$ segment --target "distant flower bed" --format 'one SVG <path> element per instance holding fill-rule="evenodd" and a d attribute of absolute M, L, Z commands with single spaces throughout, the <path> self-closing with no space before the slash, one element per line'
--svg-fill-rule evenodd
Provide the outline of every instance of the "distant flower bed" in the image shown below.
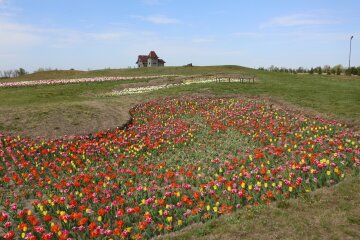
<path fill-rule="evenodd" d="M 0 87 L 16 87 L 26 86 L 47 85 L 68 84 L 91 82 L 117 81 L 120 80 L 142 79 L 147 79 L 156 78 L 167 77 L 180 76 L 178 75 L 155 75 L 153 76 L 140 76 L 118 77 L 102 77 L 88 78 L 70 79 L 66 79 L 44 80 L 27 81 L 11 82 L 0 82 Z"/>
<path fill-rule="evenodd" d="M 139 105 L 130 111 L 134 121 L 123 129 L 103 131 L 93 135 L 68 137 L 46 141 L 0 135 L 0 237 L 10 239 L 147 239 L 157 235 L 177 230 L 196 222 L 203 222 L 234 211 L 239 208 L 255 206 L 294 197 L 321 187 L 334 185 L 340 181 L 351 171 L 358 173 L 360 169 L 360 138 L 349 129 L 335 122 L 317 118 L 309 118 L 299 114 L 269 107 L 265 102 L 247 98 L 219 98 L 183 97 L 158 99 Z"/>
<path fill-rule="evenodd" d="M 109 93 L 104 94 L 103 96 L 119 96 L 124 95 L 137 94 L 149 92 L 167 88 L 169 88 L 186 85 L 198 83 L 206 83 L 215 82 L 215 78 L 198 78 L 196 79 L 186 80 L 182 83 L 170 84 L 166 84 L 154 86 L 140 87 L 127 88 L 120 91 L 113 91 Z"/>

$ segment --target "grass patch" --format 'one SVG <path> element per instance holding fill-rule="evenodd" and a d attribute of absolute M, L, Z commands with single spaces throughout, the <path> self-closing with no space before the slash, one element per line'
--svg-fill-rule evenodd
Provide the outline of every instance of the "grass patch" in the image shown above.
<path fill-rule="evenodd" d="M 138 84 L 152 84 L 151 79 L 125 80 L 110 82 L 86 83 L 63 85 L 23 87 L 13 88 L 0 88 L 0 109 L 4 116 L 0 117 L 0 122 L 5 130 L 14 134 L 29 134 L 35 137 L 38 133 L 37 127 L 33 131 L 25 130 L 35 124 L 39 119 L 30 117 L 34 112 L 34 115 L 41 115 L 43 111 L 47 111 L 51 115 L 61 118 L 65 117 L 63 111 L 55 111 L 61 106 L 76 106 L 85 105 L 89 102 L 100 105 L 105 103 L 111 106 L 116 106 L 116 111 L 121 111 L 121 115 L 126 115 L 129 107 L 136 103 L 160 97 L 196 94 L 227 95 L 232 94 L 268 98 L 277 101 L 289 103 L 293 106 L 317 113 L 318 112 L 333 118 L 346 122 L 351 125 L 358 125 L 360 121 L 360 113 L 358 109 L 360 102 L 360 78 L 356 76 L 342 76 L 296 75 L 284 73 L 272 73 L 234 66 L 215 66 L 213 67 L 194 67 L 190 68 L 180 67 L 175 67 L 139 69 L 103 70 L 88 72 L 74 72 L 75 75 L 90 74 L 85 77 L 116 75 L 133 75 L 176 74 L 188 75 L 201 74 L 239 72 L 245 74 L 256 74 L 257 80 L 256 84 L 240 83 L 214 83 L 186 85 L 142 94 L 112 97 L 97 97 L 102 94 L 110 92 L 114 89 L 120 89 Z M 46 72 L 30 75 L 36 79 L 48 77 L 60 78 L 65 75 L 71 78 L 75 77 L 67 72 L 53 71 L 46 76 Z M 104 120 L 109 113 L 110 108 L 92 108 L 93 113 L 99 117 L 99 121 Z M 7 115 L 12 116 L 16 113 L 22 118 L 21 124 L 15 121 L 16 127 L 8 127 L 13 118 L 6 117 Z M 70 124 L 62 129 L 69 129 L 72 131 L 58 131 L 58 134 L 81 133 Z M 77 118 L 76 107 L 71 107 L 66 109 L 73 118 Z M 157 79 L 156 84 L 169 81 L 168 79 Z M 108 127 L 122 125 L 121 119 L 113 119 L 119 123 Z M 50 121 L 45 127 L 49 129 L 54 129 Z M 85 129 L 88 124 L 84 121 L 84 127 L 79 129 Z M 93 128 L 89 126 L 88 130 L 93 132 Z M 100 125 L 96 130 L 101 131 Z M 43 135 L 50 135 L 43 131 Z"/>
<path fill-rule="evenodd" d="M 237 72 L 239 71 L 249 73 L 249 74 L 254 72 L 254 69 L 239 66 L 229 65 L 223 66 L 209 66 L 187 67 L 169 67 L 147 68 L 125 69 L 104 69 L 88 71 L 68 70 L 54 70 L 34 73 L 18 77 L 19 78 L 0 79 L 1 82 L 18 81 L 45 80 L 52 79 L 92 78 L 95 77 L 120 76 L 140 76 L 163 75 L 174 75 L 172 74 L 181 75 L 208 74 L 212 74 L 226 72 Z"/>

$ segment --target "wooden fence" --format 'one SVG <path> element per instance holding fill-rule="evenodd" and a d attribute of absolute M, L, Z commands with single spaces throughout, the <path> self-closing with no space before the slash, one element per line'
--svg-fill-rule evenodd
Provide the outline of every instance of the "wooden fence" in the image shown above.
<path fill-rule="evenodd" d="M 234 74 L 226 74 L 222 75 L 214 75 L 211 77 L 216 79 L 214 80 L 217 82 L 225 81 L 230 82 L 233 80 L 234 81 L 238 81 L 244 83 L 246 81 L 254 83 L 256 77 L 254 75 L 250 75 Z"/>

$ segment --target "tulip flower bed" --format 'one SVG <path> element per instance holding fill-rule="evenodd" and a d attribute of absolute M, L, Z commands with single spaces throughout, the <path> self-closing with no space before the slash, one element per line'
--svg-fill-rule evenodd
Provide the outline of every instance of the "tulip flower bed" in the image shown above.
<path fill-rule="evenodd" d="M 117 129 L 100 132 L 95 135 L 67 137 L 47 141 L 17 137 L 0 136 L 0 231 L 4 239 L 97 239 L 145 239 L 164 233 L 180 229 L 189 224 L 214 218 L 234 211 L 238 208 L 258 205 L 293 197 L 320 187 L 336 184 L 349 172 L 359 172 L 359 137 L 336 122 L 317 118 L 308 118 L 303 115 L 270 107 L 266 102 L 242 98 L 223 98 L 184 97 L 153 100 L 131 109 L 132 122 L 123 129 Z"/>
<path fill-rule="evenodd" d="M 199 83 L 209 83 L 218 81 L 214 78 L 202 77 L 197 77 L 199 78 L 185 80 L 184 82 L 175 84 L 166 84 L 153 86 L 143 87 L 139 87 L 127 88 L 120 91 L 114 91 L 100 95 L 101 96 L 119 96 L 124 95 L 137 94 L 154 91 L 162 89 L 175 87 Z M 233 79 L 233 82 L 241 82 L 241 80 L 239 79 Z"/>
<path fill-rule="evenodd" d="M 113 81 L 126 80 L 147 79 L 158 78 L 170 77 L 181 76 L 179 75 L 156 75 L 152 76 L 145 76 L 117 77 L 98 77 L 88 78 L 66 79 L 62 79 L 44 80 L 28 81 L 6 82 L 0 82 L 0 88 L 3 87 L 19 87 L 30 86 L 49 85 L 70 84 L 84 83 L 97 82 Z"/>

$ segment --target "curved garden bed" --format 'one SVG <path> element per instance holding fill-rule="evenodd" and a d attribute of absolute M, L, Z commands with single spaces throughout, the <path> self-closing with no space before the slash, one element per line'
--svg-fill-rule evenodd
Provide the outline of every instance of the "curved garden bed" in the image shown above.
<path fill-rule="evenodd" d="M 183 97 L 158 99 L 139 105 L 131 110 L 132 122 L 124 127 L 89 135 L 48 141 L 17 137 L 0 136 L 0 217 L 2 236 L 7 239 L 20 238 L 69 239 L 146 238 L 180 229 L 195 222 L 206 221 L 246 206 L 255 206 L 294 197 L 321 187 L 334 185 L 343 179 L 347 172 L 358 173 L 360 168 L 359 153 L 359 136 L 335 121 L 309 117 L 296 113 L 277 108 L 263 101 L 246 98 Z"/>

